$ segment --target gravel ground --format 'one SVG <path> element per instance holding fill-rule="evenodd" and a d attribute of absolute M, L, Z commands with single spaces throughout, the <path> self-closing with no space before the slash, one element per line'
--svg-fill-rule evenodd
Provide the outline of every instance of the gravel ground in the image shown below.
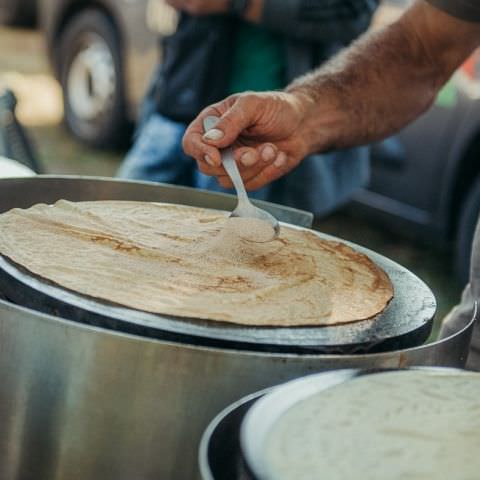
<path fill-rule="evenodd" d="M 62 106 L 60 89 L 50 72 L 41 35 L 36 31 L 4 28 L 0 27 L 0 85 L 4 83 L 14 90 L 19 99 L 18 116 L 27 127 L 32 137 L 40 158 L 48 173 L 77 174 L 105 176 L 113 175 L 125 152 L 111 152 L 88 149 L 71 138 L 62 125 Z M 341 211 L 324 220 L 316 222 L 316 227 L 324 232 L 347 239 L 377 251 L 398 262 L 413 271 L 431 287 L 437 298 L 439 306 L 437 319 L 442 318 L 459 299 L 460 289 L 453 278 L 450 254 L 433 250 L 427 246 L 414 245 L 408 240 L 395 235 L 372 223 L 368 223 L 356 217 L 350 209 Z"/>

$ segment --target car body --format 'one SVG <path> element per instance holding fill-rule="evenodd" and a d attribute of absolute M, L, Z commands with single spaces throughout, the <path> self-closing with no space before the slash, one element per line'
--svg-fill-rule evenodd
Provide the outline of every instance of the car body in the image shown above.
<path fill-rule="evenodd" d="M 469 274 L 471 244 L 480 206 L 480 52 L 475 52 L 454 75 L 447 85 L 442 89 L 432 107 L 387 144 L 375 145 L 372 149 L 372 174 L 369 186 L 356 195 L 356 207 L 371 217 L 395 230 L 445 250 L 453 245 L 454 265 L 458 279 L 465 285 Z"/>
<path fill-rule="evenodd" d="M 125 139 L 125 126 L 135 118 L 140 100 L 145 91 L 152 71 L 159 61 L 158 39 L 175 28 L 176 12 L 162 0 L 39 0 L 39 23 L 45 34 L 50 59 L 56 75 L 62 86 L 64 94 L 65 120 L 68 127 L 78 139 L 97 147 L 110 147 Z"/>

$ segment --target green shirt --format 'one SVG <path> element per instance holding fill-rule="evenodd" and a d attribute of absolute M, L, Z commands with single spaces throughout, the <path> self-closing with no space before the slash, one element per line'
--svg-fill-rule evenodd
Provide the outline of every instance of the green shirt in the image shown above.
<path fill-rule="evenodd" d="M 238 26 L 235 39 L 230 81 L 228 94 L 239 93 L 247 90 L 262 91 L 280 89 L 285 86 L 286 58 L 283 42 L 281 36 L 264 28 L 242 21 Z"/>

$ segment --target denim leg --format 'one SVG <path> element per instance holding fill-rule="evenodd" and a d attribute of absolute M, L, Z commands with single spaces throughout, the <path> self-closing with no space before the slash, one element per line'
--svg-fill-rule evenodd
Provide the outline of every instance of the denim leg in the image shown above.
<path fill-rule="evenodd" d="M 193 178 L 196 165 L 194 161 L 183 153 L 182 140 L 186 127 L 183 123 L 175 122 L 154 112 L 143 123 L 134 144 L 125 159 L 117 174 L 121 178 L 155 181 L 189 186 L 193 186 Z"/>

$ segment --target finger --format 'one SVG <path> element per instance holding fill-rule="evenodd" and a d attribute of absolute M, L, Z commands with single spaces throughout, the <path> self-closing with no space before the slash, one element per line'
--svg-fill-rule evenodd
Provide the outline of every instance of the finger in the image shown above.
<path fill-rule="evenodd" d="M 233 188 L 233 184 L 231 181 L 230 177 L 227 175 L 219 175 L 217 178 L 218 183 L 224 188 L 228 189 L 232 189 Z"/>
<path fill-rule="evenodd" d="M 208 165 L 202 162 L 198 162 L 198 167 L 201 173 L 202 173 L 209 176 L 214 176 L 225 175 L 225 170 L 221 167 L 211 167 Z"/>
<path fill-rule="evenodd" d="M 263 144 L 260 148 L 256 149 L 244 146 L 244 147 L 235 148 L 234 155 L 241 176 L 244 183 L 247 182 L 259 174 L 261 170 L 265 168 L 268 163 L 272 163 L 277 157 L 277 149 L 274 145 L 268 144 Z M 267 147 L 267 155 L 262 158 L 263 147 Z M 285 154 L 281 154 L 285 157 Z"/>
<path fill-rule="evenodd" d="M 208 144 L 203 141 L 203 127 L 201 124 L 201 120 L 197 119 L 188 127 L 182 140 L 183 148 L 186 154 L 194 158 L 199 163 L 203 162 L 211 166 L 221 166 L 221 158 L 220 153 L 217 148 Z"/>
<path fill-rule="evenodd" d="M 259 162 L 260 158 L 259 152 L 255 149 L 250 147 L 240 147 L 235 149 L 234 154 L 235 161 L 242 167 L 251 167 Z"/>
<path fill-rule="evenodd" d="M 259 173 L 261 169 L 265 167 L 265 163 L 261 161 L 259 152 L 255 149 L 248 147 L 239 147 L 234 152 L 234 157 L 241 175 L 244 181 L 248 180 Z M 218 176 L 220 174 L 225 175 L 225 171 L 222 165 L 218 166 L 209 162 L 209 158 L 205 158 L 204 161 L 198 162 L 200 170 L 205 174 Z"/>
<path fill-rule="evenodd" d="M 239 170 L 242 180 L 245 184 L 258 175 L 265 167 L 265 163 L 259 162 L 254 165 L 250 167 L 244 167 L 241 165 L 239 165 Z M 218 178 L 220 184 L 227 188 L 232 188 L 232 183 L 228 175 L 224 169 L 221 173 L 214 173 Z"/>
<path fill-rule="evenodd" d="M 258 163 L 250 167 L 243 167 L 243 166 L 239 168 L 242 179 L 245 184 L 258 175 L 259 175 L 262 170 L 266 168 L 267 164 L 266 164 L 262 162 L 258 162 Z"/>
<path fill-rule="evenodd" d="M 185 147 L 185 151 L 190 155 L 196 159 L 198 163 L 205 163 L 212 167 L 217 167 L 221 166 L 221 155 L 218 149 L 205 143 L 202 138 L 202 134 L 193 134 L 190 138 L 190 149 L 192 153 L 187 152 L 187 150 Z"/>
<path fill-rule="evenodd" d="M 258 149 L 260 159 L 265 163 L 270 163 L 274 161 L 278 154 L 278 147 L 275 145 L 271 143 L 266 143 L 257 148 L 257 151 Z"/>
<path fill-rule="evenodd" d="M 234 156 L 237 163 L 246 167 L 250 167 L 258 162 L 265 164 L 272 163 L 277 157 L 279 151 L 277 146 L 271 143 L 265 143 L 255 148 L 246 146 L 235 148 Z"/>
<path fill-rule="evenodd" d="M 264 186 L 281 177 L 290 171 L 294 167 L 284 152 L 280 152 L 274 162 L 266 166 L 255 176 L 244 183 L 247 190 L 256 190 Z"/>
<path fill-rule="evenodd" d="M 236 101 L 233 95 L 224 101 L 205 108 L 194 120 L 188 127 L 184 135 L 182 142 L 183 148 L 186 154 L 192 157 L 200 163 L 204 161 L 216 166 L 221 165 L 221 158 L 218 149 L 214 146 L 209 144 L 202 138 L 205 133 L 203 122 L 206 117 L 211 116 L 220 117 L 223 112 L 227 111 L 230 106 L 231 102 Z"/>
<path fill-rule="evenodd" d="M 286 167 L 288 163 L 288 158 L 286 153 L 282 151 L 280 152 L 279 152 L 273 163 L 273 166 L 280 169 Z"/>
<path fill-rule="evenodd" d="M 239 168 L 243 183 L 245 184 L 251 179 L 258 175 L 265 165 L 258 164 L 258 166 L 243 170 Z M 223 171 L 219 172 L 215 172 L 215 173 L 211 171 L 207 172 L 202 172 L 204 173 L 217 176 L 217 179 L 220 185 L 225 188 L 233 188 L 233 183 L 228 175 L 224 169 Z"/>
<path fill-rule="evenodd" d="M 210 144 L 220 148 L 224 148 L 233 144 L 244 130 L 254 125 L 256 114 L 256 110 L 252 108 L 252 103 L 241 96 L 234 100 L 230 106 L 221 116 L 216 126 L 204 135 L 203 139 Z"/>
<path fill-rule="evenodd" d="M 268 165 L 267 163 L 260 161 L 249 167 L 245 167 L 241 164 L 238 165 L 240 174 L 245 185 L 248 185 L 251 180 L 256 178 Z M 229 177 L 224 170 L 221 174 L 217 175 L 220 185 L 226 188 L 233 188 L 233 185 Z M 282 163 L 286 161 L 286 154 L 282 152 L 278 158 L 277 165 Z M 277 160 L 276 156 L 274 160 Z"/>

